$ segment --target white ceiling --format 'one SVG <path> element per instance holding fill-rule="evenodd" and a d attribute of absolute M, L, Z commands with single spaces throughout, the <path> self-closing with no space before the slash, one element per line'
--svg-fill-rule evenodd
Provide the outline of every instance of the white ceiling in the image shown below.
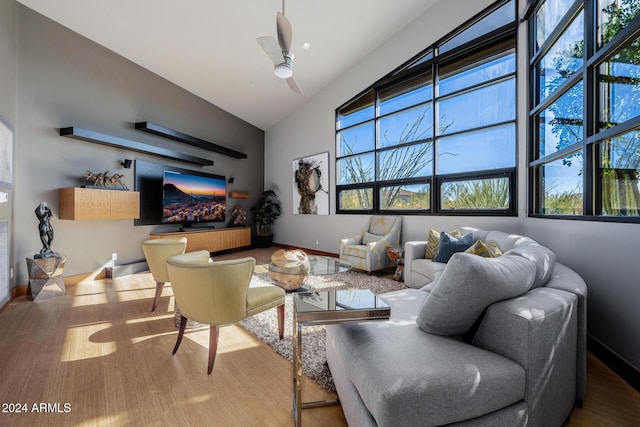
<path fill-rule="evenodd" d="M 19 2 L 233 114 L 266 131 L 289 114 L 329 83 L 435 4 L 438 0 L 291 0 L 286 2 L 285 14 L 293 27 L 294 76 L 305 95 L 297 95 L 281 80 L 273 75 L 273 65 L 255 40 L 262 35 L 276 36 L 276 12 L 283 9 L 281 0 L 18 0 Z M 302 49 L 304 43 L 310 44 L 310 48 Z"/>

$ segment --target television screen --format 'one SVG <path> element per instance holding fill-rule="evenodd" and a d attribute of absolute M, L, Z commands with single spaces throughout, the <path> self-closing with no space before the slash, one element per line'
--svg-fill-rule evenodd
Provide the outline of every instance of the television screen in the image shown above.
<path fill-rule="evenodd" d="M 223 176 L 213 175 L 199 175 L 165 170 L 163 176 L 163 208 L 162 223 L 182 223 L 186 224 L 196 222 L 225 222 L 226 206 L 226 181 Z"/>

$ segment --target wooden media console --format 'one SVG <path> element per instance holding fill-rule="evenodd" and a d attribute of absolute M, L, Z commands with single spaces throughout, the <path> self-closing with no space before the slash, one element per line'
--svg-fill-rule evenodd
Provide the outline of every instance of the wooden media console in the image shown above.
<path fill-rule="evenodd" d="M 210 252 L 214 252 L 245 247 L 251 245 L 251 231 L 250 227 L 239 227 L 237 228 L 203 229 L 205 230 L 196 229 L 174 232 L 162 232 L 152 233 L 148 236 L 152 239 L 167 237 L 187 237 L 187 245 L 186 252 L 201 250 L 207 250 Z"/>

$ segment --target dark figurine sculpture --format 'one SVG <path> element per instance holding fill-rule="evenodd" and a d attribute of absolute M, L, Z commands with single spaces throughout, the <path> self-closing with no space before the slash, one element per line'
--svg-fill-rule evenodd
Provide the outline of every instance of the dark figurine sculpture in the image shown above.
<path fill-rule="evenodd" d="M 39 225 L 38 227 L 43 248 L 41 249 L 39 254 L 34 255 L 34 259 L 43 258 L 52 258 L 59 257 L 59 254 L 51 250 L 51 244 L 54 234 L 53 229 L 50 223 L 50 219 L 52 216 L 52 212 L 46 202 L 42 202 L 35 210 L 35 214 L 39 220 Z"/>

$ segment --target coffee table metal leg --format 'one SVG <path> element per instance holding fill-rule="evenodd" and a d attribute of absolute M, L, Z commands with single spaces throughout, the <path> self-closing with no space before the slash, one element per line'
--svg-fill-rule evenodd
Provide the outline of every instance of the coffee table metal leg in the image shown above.
<path fill-rule="evenodd" d="M 301 425 L 301 397 L 302 363 L 302 350 L 301 341 L 302 335 L 301 331 L 302 325 L 298 324 L 296 313 L 294 309 L 293 320 L 293 335 L 292 339 L 293 343 L 293 352 L 292 357 L 293 361 L 293 407 L 294 425 L 297 427 Z"/>
<path fill-rule="evenodd" d="M 293 368 L 292 377 L 292 397 L 293 407 L 294 427 L 301 427 L 301 412 L 303 408 L 311 408 L 336 405 L 340 403 L 339 399 L 326 400 L 309 402 L 302 402 L 301 392 L 302 374 L 302 324 L 298 323 L 296 310 L 294 308 L 293 319 L 293 333 L 292 342 L 293 340 L 292 363 Z"/>

